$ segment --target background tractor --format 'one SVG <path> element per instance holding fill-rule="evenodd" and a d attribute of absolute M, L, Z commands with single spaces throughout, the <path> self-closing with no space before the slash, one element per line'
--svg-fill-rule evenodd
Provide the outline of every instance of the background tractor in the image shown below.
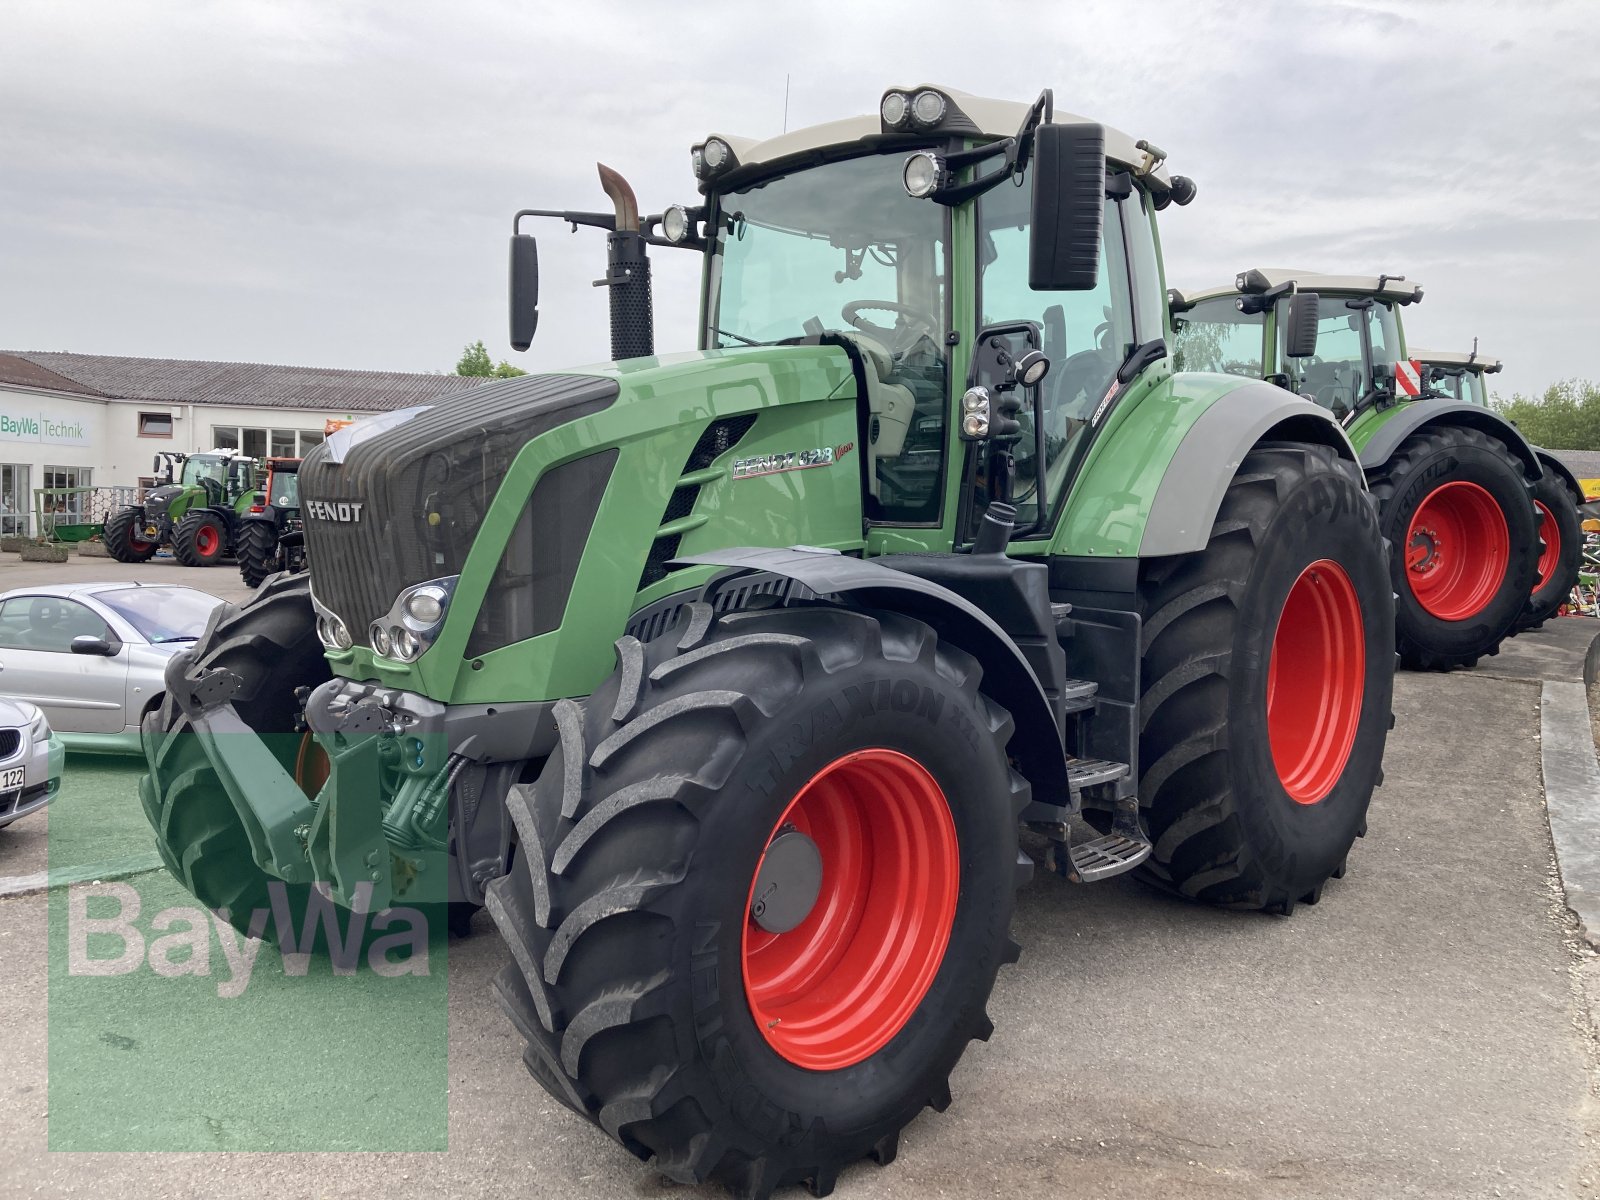
<path fill-rule="evenodd" d="M 1532 489 L 1541 545 L 1533 591 L 1514 627 L 1516 631 L 1536 629 L 1568 601 L 1583 565 L 1583 533 L 1579 508 L 1586 501 L 1580 483 L 1554 453 L 1534 445 L 1543 470 Z M 1501 360 L 1480 354 L 1475 343 L 1471 352 L 1443 352 L 1410 348 L 1411 360 L 1420 366 L 1426 396 L 1489 408 L 1486 376 L 1502 370 Z"/>
<path fill-rule="evenodd" d="M 691 147 L 700 200 L 645 217 L 620 175 L 600 169 L 611 212 L 519 212 L 511 247 L 512 344 L 526 349 L 537 327 L 537 250 L 521 221 L 544 215 L 606 231 L 613 364 L 496 382 L 438 406 L 365 418 L 308 455 L 299 479 L 311 571 L 272 580 L 173 663 L 164 704 L 147 722 L 144 804 L 169 868 L 210 907 L 270 935 L 268 895 L 375 911 L 484 904 L 511 950 L 497 987 L 540 1085 L 675 1180 L 717 1179 L 752 1197 L 798 1181 L 825 1195 L 840 1168 L 867 1154 L 888 1163 L 909 1120 L 950 1103 L 949 1075 L 970 1040 L 991 1034 L 985 1007 L 999 968 L 1020 953 L 1009 932 L 1015 892 L 1038 859 L 1082 884 L 1136 869 L 1169 891 L 1219 905 L 1283 913 L 1320 897 L 1363 831 L 1391 717 L 1393 605 L 1384 548 L 1351 443 L 1330 414 L 1258 379 L 1175 371 L 1154 214 L 1195 194 L 1154 145 L 1052 109 L 923 86 L 885 91 L 875 113 L 759 141 L 714 134 Z M 704 256 L 699 350 L 655 356 L 648 249 L 656 245 Z"/>
<path fill-rule="evenodd" d="M 156 456 L 155 468 L 168 482 L 147 491 L 142 504 L 124 507 L 106 519 L 103 537 L 109 552 L 121 562 L 147 562 L 163 544 L 170 544 L 175 558 L 184 566 L 211 566 L 232 552 L 238 518 L 249 508 L 257 489 L 256 460 L 222 448 L 191 455 L 167 453 Z"/>
<path fill-rule="evenodd" d="M 1359 277 L 1259 269 L 1242 273 L 1228 286 L 1170 295 L 1178 352 L 1185 368 L 1215 370 L 1277 382 L 1331 414 L 1349 435 L 1378 506 L 1383 536 L 1397 549 L 1390 562 L 1396 599 L 1396 645 L 1404 665 L 1414 669 L 1469 668 L 1522 626 L 1537 584 L 1542 548 L 1533 490 L 1553 472 L 1576 488 L 1564 466 L 1530 446 L 1511 423 L 1479 403 L 1424 393 L 1420 368 L 1406 350 L 1400 310 L 1423 299 L 1423 288 L 1398 276 Z"/>
<path fill-rule="evenodd" d="M 303 524 L 299 508 L 298 475 L 302 459 L 281 457 L 266 459 L 266 478 L 246 512 L 238 518 L 235 551 L 242 578 L 251 587 L 259 586 L 268 576 L 279 571 L 298 572 L 305 568 Z"/>

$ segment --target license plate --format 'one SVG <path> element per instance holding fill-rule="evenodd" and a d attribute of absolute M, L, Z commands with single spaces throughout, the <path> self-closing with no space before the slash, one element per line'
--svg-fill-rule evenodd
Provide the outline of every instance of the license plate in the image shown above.
<path fill-rule="evenodd" d="M 0 775 L 0 791 L 6 791 L 23 788 L 25 780 L 24 768 L 19 767 L 4 770 Z"/>

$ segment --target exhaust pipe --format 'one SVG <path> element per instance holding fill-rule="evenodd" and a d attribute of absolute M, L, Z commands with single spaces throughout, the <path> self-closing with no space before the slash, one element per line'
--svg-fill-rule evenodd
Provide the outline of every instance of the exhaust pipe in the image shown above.
<path fill-rule="evenodd" d="M 615 207 L 615 229 L 608 234 L 608 260 L 606 276 L 595 284 L 610 287 L 610 317 L 611 355 L 614 360 L 653 355 L 653 313 L 647 244 L 641 232 L 637 201 L 632 188 L 620 174 L 603 164 L 597 164 L 602 187 Z"/>

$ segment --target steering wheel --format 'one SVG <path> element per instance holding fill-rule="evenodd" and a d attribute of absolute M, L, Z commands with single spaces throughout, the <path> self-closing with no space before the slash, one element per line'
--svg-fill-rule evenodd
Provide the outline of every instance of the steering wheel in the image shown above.
<path fill-rule="evenodd" d="M 907 350 L 923 335 L 933 338 L 939 325 L 933 316 L 911 306 L 887 300 L 859 300 L 846 303 L 842 310 L 842 316 L 850 324 L 870 336 L 878 337 L 886 341 L 900 340 L 903 344 L 890 347 L 891 352 Z M 880 310 L 894 313 L 906 321 L 905 330 L 892 329 L 857 319 L 862 310 Z"/>

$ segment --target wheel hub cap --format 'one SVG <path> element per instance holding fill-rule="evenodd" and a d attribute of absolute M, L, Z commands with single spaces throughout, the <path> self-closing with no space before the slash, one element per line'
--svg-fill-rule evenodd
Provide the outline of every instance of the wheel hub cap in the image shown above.
<path fill-rule="evenodd" d="M 1433 617 L 1447 621 L 1465 620 L 1477 615 L 1494 600 L 1510 564 L 1510 539 L 1506 520 L 1495 497 L 1483 486 L 1458 479 L 1441 485 L 1426 495 L 1413 516 L 1406 538 L 1407 582 L 1416 601 Z"/>
<path fill-rule="evenodd" d="M 787 933 L 801 924 L 813 909 L 821 889 L 822 877 L 822 861 L 816 842 L 791 826 L 781 830 L 768 846 L 757 874 L 750 911 L 751 918 L 761 929 L 774 934 Z"/>

